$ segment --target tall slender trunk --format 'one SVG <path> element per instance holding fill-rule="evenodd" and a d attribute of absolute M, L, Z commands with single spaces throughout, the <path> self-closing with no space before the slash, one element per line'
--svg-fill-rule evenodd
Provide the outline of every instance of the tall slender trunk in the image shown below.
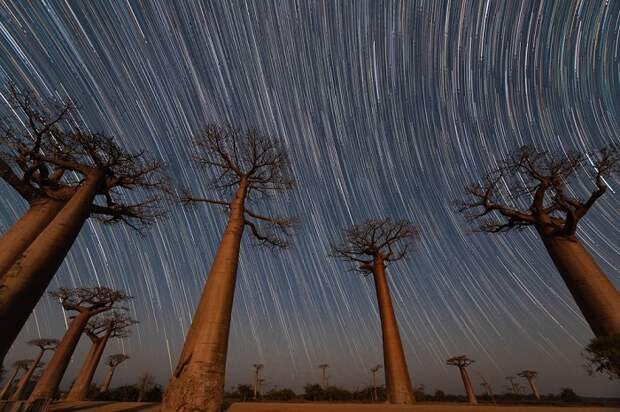
<path fill-rule="evenodd" d="M 37 357 L 29 368 L 27 372 L 23 375 L 18 384 L 18 386 L 14 394 L 11 396 L 10 400 L 14 401 L 21 400 L 25 390 L 40 362 L 43 356 L 45 351 L 41 350 Z"/>
<path fill-rule="evenodd" d="M 103 353 L 111 332 L 109 328 L 105 335 L 93 343 L 86 359 L 77 377 L 66 398 L 67 401 L 79 401 L 87 399 L 89 389 L 93 378 Z"/>
<path fill-rule="evenodd" d="M 532 393 L 537 400 L 541 400 L 540 395 L 534 382 L 533 379 L 528 379 L 528 382 L 532 391 Z"/>
<path fill-rule="evenodd" d="M 471 384 L 471 382 L 466 369 L 465 367 L 459 367 L 459 368 L 463 382 L 467 397 L 470 404 L 477 404 L 477 399 Z"/>
<path fill-rule="evenodd" d="M 115 369 L 115 367 L 111 366 L 110 366 L 105 377 L 104 382 L 101 387 L 100 390 L 101 393 L 105 393 L 109 388 Z"/>
<path fill-rule="evenodd" d="M 231 316 L 235 287 L 240 245 L 245 224 L 244 217 L 244 204 L 247 191 L 247 181 L 242 180 L 230 208 L 228 221 L 211 267 L 205 287 L 176 369 L 165 392 L 162 408 L 163 411 L 178 411 L 181 407 L 185 411 L 219 412 L 223 400 L 225 369 Z"/>
<path fill-rule="evenodd" d="M 2 325 L 2 334 L 0 334 L 0 364 L 58 269 L 79 233 L 85 221 L 89 216 L 92 202 L 104 177 L 103 173 L 92 173 L 86 180 L 61 211 L 25 251 L 19 259 L 0 280 L 0 325 Z"/>
<path fill-rule="evenodd" d="M 16 367 L 13 373 L 9 379 L 0 393 L 0 400 L 4 399 L 8 393 L 13 382 L 16 376 L 20 369 Z"/>
<path fill-rule="evenodd" d="M 543 241 L 550 256 L 586 320 L 596 336 L 608 336 L 620 334 L 620 295 L 590 254 L 576 238 L 552 237 L 546 237 L 542 235 Z"/>
<path fill-rule="evenodd" d="M 54 354 L 36 385 L 32 393 L 28 399 L 31 401 L 39 399 L 53 399 L 55 395 L 76 347 L 91 315 L 90 312 L 80 312 L 71 322 L 66 332 L 58 346 Z"/>
<path fill-rule="evenodd" d="M 47 226 L 61 210 L 66 203 L 65 201 L 48 198 L 43 198 L 32 202 L 24 215 L 12 225 L 10 229 L 1 236 L 0 241 L 0 278 L 6 273 L 28 247 Z"/>
<path fill-rule="evenodd" d="M 381 321 L 383 340 L 383 345 L 386 386 L 389 402 L 399 404 L 409 404 L 415 402 L 412 387 L 396 318 L 394 312 L 392 301 L 386 276 L 384 262 L 382 258 L 378 257 L 374 259 L 373 272 Z"/>

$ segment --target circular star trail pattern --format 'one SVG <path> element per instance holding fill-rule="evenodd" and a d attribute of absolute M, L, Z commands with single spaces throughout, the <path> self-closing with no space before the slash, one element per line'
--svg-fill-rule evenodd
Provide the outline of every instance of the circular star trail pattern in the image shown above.
<path fill-rule="evenodd" d="M 592 334 L 533 231 L 496 235 L 472 234 L 449 202 L 462 197 L 464 185 L 477 179 L 518 146 L 528 143 L 553 151 L 590 150 L 620 140 L 620 1 L 280 1 L 272 2 L 10 1 L 0 4 L 0 76 L 49 96 L 76 100 L 81 118 L 91 129 L 112 134 L 128 149 L 145 148 L 164 160 L 176 185 L 207 194 L 210 173 L 191 162 L 191 138 L 210 121 L 257 128 L 281 139 L 289 150 L 297 190 L 253 206 L 264 213 L 295 214 L 302 220 L 289 251 L 273 252 L 256 247 L 248 235 L 243 239 L 229 350 L 227 387 L 252 381 L 252 363 L 264 363 L 267 386 L 299 388 L 320 378 L 318 364 L 329 363 L 330 382 L 350 388 L 366 386 L 371 380 L 370 367 L 382 362 L 380 327 L 372 280 L 348 271 L 348 265 L 328 257 L 329 242 L 339 239 L 342 229 L 369 217 L 408 218 L 419 227 L 419 238 L 408 259 L 387 268 L 413 384 L 462 392 L 458 373 L 444 364 L 446 358 L 464 353 L 477 361 L 469 370 L 477 387 L 482 373 L 498 392 L 504 390 L 504 377 L 523 369 L 539 369 L 539 386 L 544 394 L 568 385 L 587 395 L 618 395 L 617 388 L 602 378 L 588 378 L 579 354 Z M 178 356 L 225 221 L 224 213 L 215 207 L 170 205 L 168 217 L 152 226 L 143 238 L 126 227 L 87 222 L 51 287 L 101 284 L 122 288 L 135 297 L 131 310 L 140 321 L 131 338 L 112 344 L 107 353 L 123 350 L 133 358 L 120 367 L 117 382 L 134 382 L 138 372 L 149 371 L 165 384 Z M 610 190 L 582 223 L 578 234 L 616 285 L 620 283 L 619 179 L 608 179 Z M 6 361 L 29 355 L 25 340 L 36 336 L 60 337 L 67 321 L 57 303 L 43 298 Z M 0 230 L 5 231 L 25 210 L 25 203 L 3 183 L 0 187 Z M 81 347 L 64 381 L 66 386 L 75 376 L 85 349 Z"/>

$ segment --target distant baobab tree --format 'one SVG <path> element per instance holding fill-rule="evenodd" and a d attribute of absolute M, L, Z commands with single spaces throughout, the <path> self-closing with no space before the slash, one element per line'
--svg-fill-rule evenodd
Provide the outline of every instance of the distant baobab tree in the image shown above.
<path fill-rule="evenodd" d="M 40 399 L 50 399 L 54 397 L 71 358 L 81 336 L 91 317 L 115 309 L 118 305 L 131 298 L 123 292 L 105 287 L 95 287 L 93 288 L 79 288 L 73 289 L 61 288 L 49 294 L 53 297 L 59 299 L 65 311 L 71 311 L 76 312 L 65 334 L 59 344 L 53 356 L 41 376 L 28 400 L 33 401 Z"/>
<path fill-rule="evenodd" d="M 67 401 L 77 401 L 86 400 L 91 383 L 102 356 L 105 350 L 108 340 L 112 338 L 124 338 L 129 336 L 129 327 L 138 323 L 123 311 L 115 310 L 90 319 L 84 331 L 91 341 L 91 347 L 81 369 L 70 390 L 66 398 Z"/>
<path fill-rule="evenodd" d="M 28 217 L 25 222 L 21 222 L 4 243 L 28 231 L 24 238 L 33 240 L 0 278 L 0 323 L 3 327 L 3 332 L 0 336 L 0 358 L 1 362 L 58 269 L 87 219 L 93 214 L 106 223 L 122 222 L 135 229 L 151 223 L 161 212 L 159 207 L 163 196 L 168 190 L 166 180 L 161 173 L 161 164 L 146 157 L 144 152 L 132 153 L 122 149 L 112 138 L 105 135 L 81 131 L 76 124 L 73 130 L 54 129 L 52 133 L 40 133 L 33 136 L 26 132 L 14 133 L 10 130 L 1 135 L 0 148 L 12 174 L 5 170 L 5 181 L 11 182 L 27 192 L 25 184 L 38 186 L 39 181 L 57 187 L 66 186 L 71 198 L 61 199 L 64 203 L 61 210 L 37 211 L 37 215 L 46 211 L 56 215 L 51 218 L 33 220 Z M 22 110 L 26 121 L 39 112 L 29 111 L 31 98 L 24 98 Z M 138 193 L 141 200 L 134 203 L 129 201 L 128 193 Z M 37 235 L 33 235 L 45 221 L 49 221 Z M 55 197 L 54 193 L 46 192 L 48 196 Z"/>
<path fill-rule="evenodd" d="M 470 404 L 477 404 L 477 400 L 468 374 L 466 368 L 470 365 L 476 361 L 473 360 L 464 355 L 449 358 L 445 364 L 458 367 L 461 375 L 467 397 Z"/>
<path fill-rule="evenodd" d="M 24 393 L 36 369 L 43 366 L 41 360 L 46 351 L 54 351 L 58 345 L 59 341 L 56 339 L 41 338 L 28 341 L 28 344 L 39 348 L 39 352 L 34 360 L 26 372 L 19 381 L 16 391 L 12 395 L 10 399 L 14 401 L 20 400 L 24 397 L 25 393 Z"/>
<path fill-rule="evenodd" d="M 376 373 L 381 369 L 382 365 L 378 364 L 370 369 L 370 370 L 372 374 L 372 400 L 377 402 L 378 398 L 376 380 Z"/>
<path fill-rule="evenodd" d="M 317 368 L 321 369 L 321 385 L 323 389 L 326 389 L 328 386 L 328 377 L 326 371 L 329 367 L 329 364 L 322 364 L 317 366 L 319 367 Z"/>
<path fill-rule="evenodd" d="M 386 386 L 389 402 L 401 404 L 415 402 L 414 396 L 397 322 L 394 311 L 385 271 L 385 264 L 403 259 L 406 255 L 409 245 L 415 234 L 415 230 L 412 224 L 405 220 L 394 222 L 388 218 L 367 221 L 361 224 L 354 226 L 346 231 L 344 242 L 339 245 L 332 245 L 332 255 L 345 260 L 353 262 L 356 270 L 366 275 L 372 273 L 376 290 L 382 329 Z"/>
<path fill-rule="evenodd" d="M 554 155 L 539 151 L 529 146 L 524 146 L 486 177 L 482 184 L 472 184 L 467 188 L 468 198 L 460 204 L 460 210 L 470 220 L 480 220 L 480 231 L 496 233 L 529 227 L 534 227 L 586 320 L 596 336 L 609 336 L 620 333 L 620 295 L 576 235 L 577 225 L 607 189 L 605 178 L 618 172 L 620 164 L 618 147 L 610 146 L 592 154 L 573 153 Z M 591 180 L 594 187 L 583 200 L 579 195 L 579 177 Z"/>
<path fill-rule="evenodd" d="M 485 380 L 484 376 L 480 375 L 481 381 L 482 379 L 481 385 L 485 390 L 486 393 L 489 397 L 494 404 L 495 402 L 495 400 L 491 384 Z"/>
<path fill-rule="evenodd" d="M 287 235 L 294 222 L 291 218 L 279 218 L 258 214 L 247 207 L 248 200 L 256 200 L 291 189 L 294 183 L 289 174 L 289 164 L 286 152 L 275 140 L 251 130 L 243 132 L 232 127 L 210 125 L 199 134 L 195 141 L 198 152 L 196 159 L 199 165 L 209 168 L 217 176 L 212 183 L 214 187 L 230 197 L 225 200 L 201 198 L 186 193 L 183 197 L 186 202 L 203 202 L 225 208 L 228 214 L 228 220 L 218 247 L 197 309 L 176 368 L 165 392 L 162 409 L 176 411 L 182 406 L 188 410 L 219 411 L 223 400 L 226 359 L 232 308 L 241 240 L 246 226 L 259 244 L 281 248 L 287 247 L 289 242 L 275 233 L 276 229 Z"/>
<path fill-rule="evenodd" d="M 137 385 L 138 389 L 138 395 L 137 402 L 142 402 L 146 393 L 150 391 L 155 385 L 155 381 L 153 375 L 148 373 L 144 373 L 139 376 Z"/>
<path fill-rule="evenodd" d="M 25 359 L 23 360 L 18 360 L 13 363 L 13 372 L 7 381 L 7 382 L 0 393 L 0 401 L 5 399 L 8 395 L 11 387 L 18 373 L 22 370 L 27 371 L 31 366 L 34 360 L 30 359 Z"/>
<path fill-rule="evenodd" d="M 519 394 L 518 385 L 515 381 L 516 377 L 514 376 L 508 376 L 504 378 L 509 382 L 509 389 L 512 394 L 517 395 Z"/>
<path fill-rule="evenodd" d="M 254 364 L 252 365 L 255 370 L 255 374 L 254 395 L 254 400 L 258 400 L 259 391 L 259 387 L 260 371 L 265 366 L 262 364 Z"/>
<path fill-rule="evenodd" d="M 533 395 L 537 400 L 541 399 L 540 395 L 534 382 L 534 379 L 538 376 L 538 372 L 537 371 L 529 370 L 524 370 L 517 374 L 517 375 L 527 380 L 531 389 Z"/>
<path fill-rule="evenodd" d="M 110 355 L 107 359 L 106 365 L 108 366 L 108 370 L 105 377 L 104 382 L 101 387 L 100 390 L 101 393 L 104 393 L 108 391 L 114 372 L 117 366 L 128 359 L 129 359 L 129 356 L 122 354 L 113 354 L 115 355 Z"/>

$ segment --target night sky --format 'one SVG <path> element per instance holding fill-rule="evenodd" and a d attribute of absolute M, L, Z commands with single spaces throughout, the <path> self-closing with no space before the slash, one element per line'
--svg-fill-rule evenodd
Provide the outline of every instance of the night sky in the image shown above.
<path fill-rule="evenodd" d="M 191 162 L 193 136 L 210 121 L 257 128 L 284 141 L 298 189 L 254 206 L 259 212 L 298 216 L 302 223 L 292 237 L 293 248 L 282 252 L 260 249 L 246 232 L 242 247 L 229 350 L 226 387 L 252 381 L 252 363 L 264 363 L 267 388 L 290 386 L 299 391 L 306 382 L 319 382 L 319 363 L 330 363 L 330 382 L 352 389 L 370 384 L 370 367 L 383 362 L 379 319 L 372 280 L 348 271 L 349 266 L 328 256 L 329 242 L 339 239 L 344 228 L 371 217 L 409 218 L 419 228 L 419 238 L 408 259 L 387 268 L 413 384 L 463 393 L 458 369 L 444 365 L 447 357 L 466 354 L 477 361 L 469 370 L 478 392 L 481 372 L 498 393 L 506 388 L 504 377 L 525 369 L 538 369 L 541 393 L 557 392 L 566 385 L 583 395 L 620 395 L 617 384 L 586 374 L 580 352 L 593 336 L 533 230 L 498 235 L 474 234 L 449 202 L 462 197 L 464 185 L 477 179 L 518 146 L 527 143 L 551 151 L 590 150 L 620 140 L 620 1 L 272 1 L 0 1 L 0 80 L 10 79 L 41 94 L 76 101 L 82 119 L 91 129 L 114 135 L 126 149 L 145 148 L 165 161 L 174 184 L 208 195 L 210 173 Z M 120 367 L 112 385 L 135 381 L 139 373 L 149 371 L 164 385 L 178 357 L 226 218 L 221 209 L 206 205 L 190 207 L 170 204 L 168 215 L 141 236 L 125 226 L 106 226 L 92 220 L 87 223 L 50 287 L 109 285 L 133 294 L 132 313 L 141 321 L 130 338 L 110 343 L 106 354 L 124 351 L 133 358 Z M 616 286 L 620 287 L 620 179 L 608 179 L 610 190 L 582 222 L 578 234 Z M 7 358 L 8 363 L 33 353 L 23 342 L 34 337 L 60 337 L 66 326 L 60 304 L 44 297 Z M 0 184 L 0 231 L 4 231 L 24 212 L 26 205 L 6 184 Z M 65 386 L 74 378 L 89 342 L 84 337 L 65 378 Z M 3 90 L 0 106 L 7 113 Z"/>

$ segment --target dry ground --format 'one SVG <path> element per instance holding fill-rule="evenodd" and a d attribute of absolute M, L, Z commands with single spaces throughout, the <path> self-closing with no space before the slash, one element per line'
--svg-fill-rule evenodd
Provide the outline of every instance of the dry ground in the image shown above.
<path fill-rule="evenodd" d="M 159 404 L 157 403 L 120 402 L 105 402 L 85 401 L 83 402 L 58 402 L 53 404 L 50 411 L 59 412 L 97 412 L 146 411 L 154 412 L 159 411 Z"/>
<path fill-rule="evenodd" d="M 473 406 L 462 404 L 423 404 L 412 406 L 390 405 L 377 404 L 373 405 L 363 404 L 338 404 L 318 403 L 308 404 L 280 403 L 234 403 L 227 412 L 419 412 L 477 412 L 477 411 L 488 412 L 603 412 L 620 411 L 620 408 L 584 407 L 531 406 Z"/>
<path fill-rule="evenodd" d="M 373 405 L 361 404 L 299 403 L 234 403 L 227 412 L 475 412 L 479 411 L 486 412 L 605 412 L 620 411 L 620 408 L 583 407 L 535 406 L 486 406 L 473 406 L 462 404 L 423 404 L 412 406 L 406 406 L 377 404 Z M 60 402 L 52 405 L 51 411 L 58 412 L 103 412 L 140 411 L 155 412 L 159 410 L 159 404 L 151 403 L 136 403 L 126 402 L 122 403 L 112 402 L 100 402 L 87 401 L 83 402 Z"/>

